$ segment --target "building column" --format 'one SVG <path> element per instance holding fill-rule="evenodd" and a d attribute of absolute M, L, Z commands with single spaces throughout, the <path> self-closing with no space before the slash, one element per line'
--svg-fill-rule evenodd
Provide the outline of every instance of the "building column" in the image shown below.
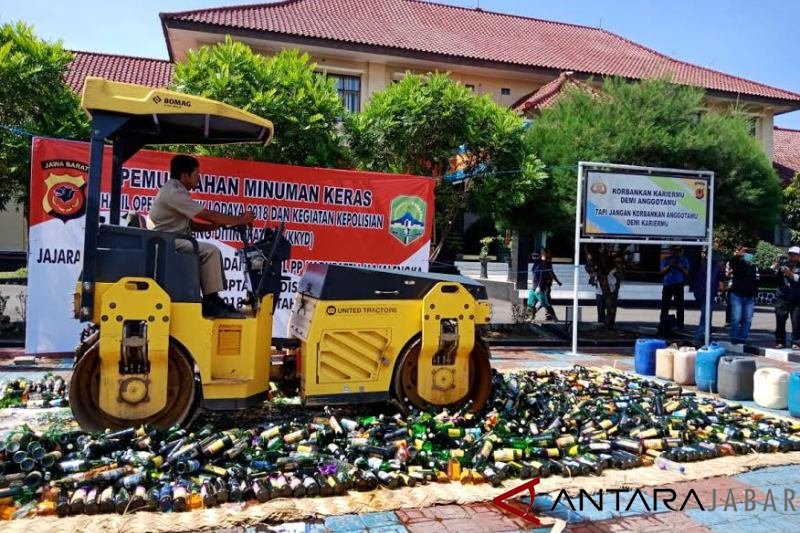
<path fill-rule="evenodd" d="M 374 93 L 383 90 L 387 85 L 387 76 L 386 65 L 382 63 L 377 63 L 369 62 L 366 74 L 366 79 L 363 83 L 363 89 L 361 93 L 361 109 L 363 109 L 368 99 Z"/>
<path fill-rule="evenodd" d="M 515 283 L 517 289 L 528 289 L 528 269 L 531 253 L 533 252 L 532 245 L 533 236 L 527 232 L 514 231 L 512 240 L 511 255 L 511 265 L 509 270 L 508 281 Z"/>

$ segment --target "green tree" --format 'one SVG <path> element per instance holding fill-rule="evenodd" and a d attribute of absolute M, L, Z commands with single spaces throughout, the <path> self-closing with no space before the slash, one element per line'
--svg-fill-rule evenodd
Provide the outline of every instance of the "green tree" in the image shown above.
<path fill-rule="evenodd" d="M 377 171 L 415 174 L 440 178 L 456 167 L 463 172 L 465 180 L 456 186 L 441 179 L 436 188 L 436 242 L 430 257 L 437 257 L 447 239 L 452 224 L 460 210 L 469 207 L 481 214 L 492 218 L 500 228 L 513 228 L 516 222 L 515 210 L 537 196 L 545 177 L 540 161 L 527 150 L 521 116 L 497 104 L 487 95 L 479 96 L 444 73 L 421 75 L 407 73 L 402 80 L 373 95 L 363 111 L 348 117 L 347 126 L 350 146 L 355 160 L 361 168 Z"/>
<path fill-rule="evenodd" d="M 780 201 L 779 181 L 768 157 L 750 134 L 746 117 L 734 110 L 726 113 L 702 112 L 704 92 L 698 88 L 674 85 L 665 80 L 650 80 L 638 83 L 630 83 L 617 79 L 608 79 L 596 95 L 573 87 L 551 108 L 545 109 L 530 129 L 529 140 L 539 156 L 552 170 L 549 191 L 555 195 L 555 201 L 560 221 L 571 226 L 573 221 L 577 162 L 583 160 L 674 168 L 711 170 L 715 172 L 715 225 L 732 226 L 755 234 L 760 228 L 773 226 L 778 220 Z"/>
<path fill-rule="evenodd" d="M 13 24 L 7 23 L 0 26 L 0 210 L 12 201 L 26 206 L 29 193 L 30 174 L 31 134 L 55 137 L 84 138 L 88 136 L 88 120 L 80 107 L 78 98 L 64 83 L 64 77 L 73 55 L 64 50 L 60 42 L 47 42 L 36 37 L 32 28 L 21 22 Z"/>
<path fill-rule="evenodd" d="M 218 100 L 271 120 L 275 127 L 275 138 L 269 146 L 239 145 L 193 148 L 197 153 L 240 159 L 249 159 L 289 164 L 328 167 L 345 166 L 345 151 L 338 135 L 337 122 L 346 113 L 332 81 L 315 71 L 316 66 L 307 55 L 294 50 L 284 50 L 274 56 L 266 57 L 253 51 L 246 45 L 227 36 L 224 42 L 189 52 L 183 61 L 176 63 L 172 87 L 178 91 Z"/>
<path fill-rule="evenodd" d="M 784 222 L 791 232 L 792 240 L 796 241 L 800 240 L 800 172 L 793 177 L 791 183 L 783 189 L 783 218 Z"/>
<path fill-rule="evenodd" d="M 764 270 L 769 269 L 785 254 L 785 250 L 765 241 L 759 241 L 756 247 L 753 262 L 757 268 Z"/>
<path fill-rule="evenodd" d="M 757 230 L 776 224 L 780 211 L 780 185 L 769 159 L 749 131 L 746 117 L 735 110 L 723 113 L 702 112 L 704 93 L 701 89 L 671 84 L 666 80 L 648 80 L 637 84 L 618 79 L 607 79 L 596 93 L 572 87 L 553 107 L 545 109 L 529 130 L 528 143 L 550 169 L 546 190 L 550 196 L 546 201 L 527 207 L 534 217 L 546 216 L 554 229 L 570 235 L 574 222 L 577 163 L 583 160 L 671 168 L 712 170 L 715 174 L 715 226 L 724 228 L 729 235 L 747 235 L 754 243 Z M 604 271 L 614 264 L 609 256 L 598 263 Z"/>

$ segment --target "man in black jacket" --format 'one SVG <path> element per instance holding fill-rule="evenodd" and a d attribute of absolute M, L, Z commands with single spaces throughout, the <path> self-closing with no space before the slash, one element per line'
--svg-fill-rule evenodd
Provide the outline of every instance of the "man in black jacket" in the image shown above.
<path fill-rule="evenodd" d="M 753 264 L 754 256 L 753 251 L 743 245 L 739 245 L 730 261 L 731 281 L 729 291 L 731 310 L 731 343 L 736 344 L 743 344 L 748 338 L 752 321 L 758 278 L 757 267 Z"/>
<path fill-rule="evenodd" d="M 787 257 L 781 259 L 773 265 L 773 269 L 779 276 L 775 305 L 776 321 L 776 348 L 783 348 L 786 341 L 786 324 L 787 318 L 791 318 L 792 330 L 792 350 L 800 350 L 800 247 L 793 246 L 788 249 Z"/>

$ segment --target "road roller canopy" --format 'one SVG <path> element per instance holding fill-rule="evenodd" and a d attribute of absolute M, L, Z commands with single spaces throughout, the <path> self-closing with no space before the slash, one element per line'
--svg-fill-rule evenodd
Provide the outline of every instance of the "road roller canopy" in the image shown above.
<path fill-rule="evenodd" d="M 273 134 L 273 125 L 271 121 L 221 102 L 168 90 L 112 81 L 95 77 L 86 77 L 81 102 L 82 106 L 93 119 L 97 113 L 112 113 L 118 116 L 125 116 L 129 119 L 113 133 L 113 138 L 131 138 L 139 146 L 154 144 L 192 144 L 269 143 Z"/>
<path fill-rule="evenodd" d="M 87 187 L 82 283 L 80 319 L 87 322 L 94 306 L 92 292 L 96 276 L 96 250 L 100 217 L 101 177 L 106 143 L 110 141 L 112 153 L 110 207 L 108 219 L 102 220 L 116 226 L 120 221 L 120 205 L 123 164 L 145 145 L 213 145 L 239 143 L 269 143 L 273 134 L 273 125 L 271 121 L 226 104 L 201 97 L 138 85 L 111 81 L 95 77 L 86 77 L 81 100 L 82 106 L 91 117 L 89 177 Z"/>

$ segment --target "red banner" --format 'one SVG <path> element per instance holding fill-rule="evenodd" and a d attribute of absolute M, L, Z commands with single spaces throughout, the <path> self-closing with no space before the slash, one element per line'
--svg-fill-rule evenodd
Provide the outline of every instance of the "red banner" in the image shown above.
<path fill-rule="evenodd" d="M 293 245 L 292 259 L 284 264 L 284 271 L 292 277 L 281 298 L 279 310 L 288 311 L 293 291 L 308 262 L 331 262 L 426 271 L 432 229 L 434 180 L 424 177 L 303 167 L 199 156 L 201 180 L 191 195 L 208 208 L 234 215 L 250 209 L 256 214 L 255 227 L 276 226 L 282 221 L 286 222 L 287 237 Z M 79 327 L 68 312 L 81 261 L 89 153 L 89 143 L 37 138 L 33 142 L 31 184 L 28 324 L 26 346 L 28 353 L 58 352 L 75 345 L 75 337 L 61 341 L 56 337 Z M 146 215 L 160 186 L 169 179 L 169 166 L 173 153 L 142 150 L 124 164 L 121 203 L 121 213 L 137 212 Z M 217 244 L 223 252 L 229 289 L 222 295 L 235 304 L 242 295 L 242 277 L 234 249 L 242 246 L 237 234 L 228 228 L 198 236 Z M 100 216 L 107 218 L 110 205 L 111 150 L 107 147 L 104 162 Z M 285 317 L 277 317 L 275 331 L 282 336 L 285 332 Z M 72 320 L 70 326 L 52 328 L 48 320 Z M 41 316 L 49 305 L 52 316 Z M 56 294 L 57 316 L 52 310 Z"/>

